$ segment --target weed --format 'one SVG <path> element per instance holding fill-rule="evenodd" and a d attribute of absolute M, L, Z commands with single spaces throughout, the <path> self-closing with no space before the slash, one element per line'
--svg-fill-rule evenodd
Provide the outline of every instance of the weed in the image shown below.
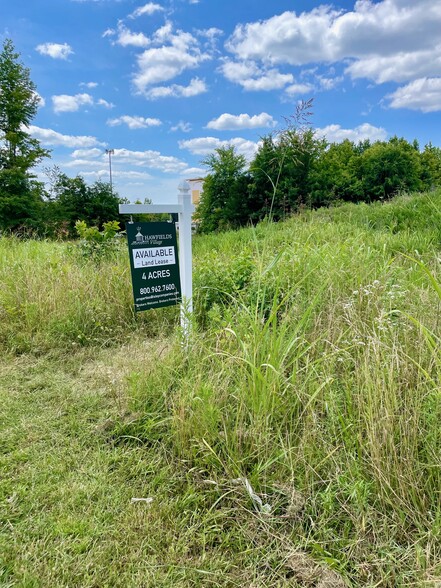
<path fill-rule="evenodd" d="M 122 235 L 118 221 L 111 221 L 104 223 L 102 232 L 95 226 L 88 227 L 85 221 L 76 221 L 75 228 L 81 240 L 70 249 L 77 253 L 80 258 L 97 263 L 103 260 L 114 258 L 119 247 Z"/>

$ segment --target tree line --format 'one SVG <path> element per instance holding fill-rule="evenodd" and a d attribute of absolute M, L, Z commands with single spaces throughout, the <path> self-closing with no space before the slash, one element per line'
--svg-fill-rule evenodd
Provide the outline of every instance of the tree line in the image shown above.
<path fill-rule="evenodd" d="M 342 201 L 369 202 L 388 199 L 400 191 L 416 191 L 430 189 L 441 184 L 441 150 L 429 143 L 421 152 L 417 141 L 410 143 L 404 138 L 393 137 L 388 141 L 331 143 L 317 135 L 308 122 L 312 104 L 312 99 L 299 105 L 294 115 L 286 120 L 286 127 L 279 132 L 263 136 L 256 154 L 250 164 L 231 146 L 218 148 L 203 161 L 209 172 L 205 180 L 203 194 L 196 214 L 201 232 L 207 232 L 235 228 L 267 218 L 280 220 L 304 207 L 312 208 L 331 205 Z M 37 112 L 40 99 L 28 69 L 22 64 L 11 40 L 7 39 L 0 54 L 0 232 L 9 231 L 16 232 L 27 231 L 49 237 L 75 237 L 75 223 L 79 220 L 101 228 L 105 222 L 119 219 L 118 206 L 122 201 L 108 182 L 100 181 L 89 186 L 81 176 L 70 178 L 56 167 L 46 169 L 48 182 L 39 181 L 32 170 L 51 154 L 29 132 L 29 127 Z"/>
<path fill-rule="evenodd" d="M 50 152 L 42 147 L 39 141 L 30 135 L 29 127 L 37 112 L 40 99 L 35 86 L 30 77 L 30 71 L 20 61 L 20 56 L 15 50 L 11 40 L 7 38 L 0 53 L 0 232 L 30 232 L 51 237 L 75 237 L 75 221 L 80 220 L 101 227 L 104 222 L 118 219 L 118 206 L 120 202 L 118 195 L 114 193 L 109 183 L 100 180 L 89 186 L 81 176 L 70 178 L 56 167 L 47 168 L 48 183 L 39 181 L 32 169 L 44 159 L 50 156 Z"/>
<path fill-rule="evenodd" d="M 264 136 L 253 160 L 248 164 L 244 156 L 237 153 L 233 146 L 221 147 L 204 159 L 203 164 L 209 169 L 197 213 L 200 232 L 207 232 L 235 228 L 267 218 L 277 221 L 305 207 L 310 208 L 333 205 L 342 202 L 370 202 L 386 200 L 402 191 L 425 191 L 441 185 L 441 149 L 429 143 L 421 151 L 417 140 L 410 143 L 404 138 L 393 137 L 387 141 L 362 141 L 357 143 L 347 139 L 339 143 L 331 143 L 317 134 L 305 120 L 310 111 L 312 101 L 301 103 L 295 115 L 287 120 L 287 126 L 282 131 Z"/>

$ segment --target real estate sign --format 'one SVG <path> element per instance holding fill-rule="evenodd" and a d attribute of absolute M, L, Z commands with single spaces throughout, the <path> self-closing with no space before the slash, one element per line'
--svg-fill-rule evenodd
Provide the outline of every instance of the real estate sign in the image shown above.
<path fill-rule="evenodd" d="M 135 310 L 139 311 L 178 304 L 181 300 L 181 288 L 175 224 L 166 222 L 141 222 L 139 223 L 126 223 L 126 230 L 128 242 Z"/>

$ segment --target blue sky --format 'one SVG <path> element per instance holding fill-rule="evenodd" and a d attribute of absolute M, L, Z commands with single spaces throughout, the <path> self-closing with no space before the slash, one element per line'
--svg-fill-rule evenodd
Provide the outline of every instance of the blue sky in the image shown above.
<path fill-rule="evenodd" d="M 106 149 L 113 149 L 112 170 L 114 188 L 119 194 L 132 200 L 148 197 L 156 203 L 175 202 L 179 181 L 207 173 L 200 161 L 218 146 L 232 144 L 250 160 L 262 136 L 283 127 L 285 118 L 293 114 L 299 100 L 314 99 L 312 125 L 330 141 L 388 138 L 395 135 L 441 146 L 441 0 L 337 0 L 332 3 L 314 1 L 196 0 L 0 0 L 0 39 L 11 38 L 38 89 L 42 104 L 30 130 L 53 154 L 43 165 L 55 165 L 72 177 L 80 173 L 88 182 L 109 179 L 109 163 Z"/>

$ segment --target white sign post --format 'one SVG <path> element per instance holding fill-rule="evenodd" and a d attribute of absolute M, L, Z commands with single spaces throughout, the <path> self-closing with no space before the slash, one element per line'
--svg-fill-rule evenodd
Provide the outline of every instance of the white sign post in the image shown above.
<path fill-rule="evenodd" d="M 195 210 L 191 200 L 190 185 L 186 180 L 179 184 L 178 204 L 149 205 L 143 204 L 123 204 L 119 205 L 119 213 L 127 215 L 153 213 L 178 213 L 179 217 L 179 263 L 180 267 L 182 300 L 181 307 L 181 324 L 185 340 L 188 340 L 191 326 L 192 302 L 192 214 Z"/>

